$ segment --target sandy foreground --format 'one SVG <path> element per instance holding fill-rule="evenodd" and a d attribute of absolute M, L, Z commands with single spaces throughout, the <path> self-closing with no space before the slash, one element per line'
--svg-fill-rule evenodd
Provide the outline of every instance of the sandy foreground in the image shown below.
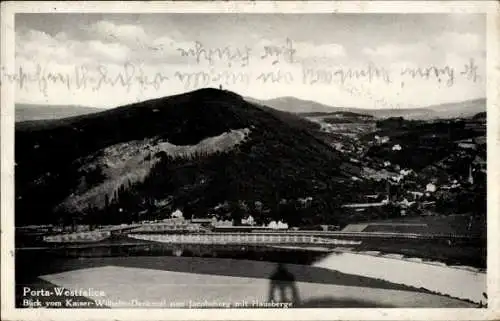
<path fill-rule="evenodd" d="M 100 297 L 85 296 L 97 303 L 108 307 L 125 308 L 260 308 L 266 307 L 281 308 L 293 307 L 287 304 L 279 306 L 266 306 L 270 301 L 269 293 L 270 280 L 262 278 L 203 274 L 131 267 L 115 266 L 110 265 L 76 270 L 40 276 L 42 280 L 50 282 L 56 286 L 76 291 L 91 288 L 102 293 Z M 294 303 L 295 307 L 452 307 L 473 307 L 470 303 L 438 295 L 408 290 L 398 290 L 361 286 L 349 286 L 334 284 L 324 284 L 298 281 L 294 283 L 298 293 L 298 300 Z"/>
<path fill-rule="evenodd" d="M 472 271 L 456 267 L 451 267 L 424 262 L 414 262 L 398 258 L 382 257 L 370 255 L 347 253 L 341 253 L 334 255 L 329 255 L 315 263 L 313 266 L 325 268 L 331 270 L 383 280 L 398 284 L 402 284 L 418 288 L 423 288 L 435 293 L 441 293 L 456 298 L 467 300 L 478 303 L 485 300 L 482 293 L 486 291 L 486 273 Z"/>

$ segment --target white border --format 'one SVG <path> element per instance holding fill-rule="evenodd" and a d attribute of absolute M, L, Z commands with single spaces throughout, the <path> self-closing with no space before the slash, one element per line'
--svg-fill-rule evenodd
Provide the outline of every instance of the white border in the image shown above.
<path fill-rule="evenodd" d="M 488 127 L 487 131 L 488 159 L 488 285 L 489 309 L 350 309 L 216 310 L 124 309 L 94 310 L 74 309 L 68 310 L 14 309 L 14 262 L 13 257 L 14 245 L 14 201 L 14 181 L 13 177 L 14 151 L 14 85 L 8 82 L 1 85 L 1 153 L 1 315 L 3 320 L 99 320 L 103 319 L 126 320 L 230 320 L 234 319 L 253 320 L 275 319 L 284 320 L 452 320 L 500 320 L 500 311 L 499 244 L 500 221 L 498 215 L 499 186 L 500 178 L 498 151 L 500 142 L 499 111 L 500 86 L 499 79 L 500 65 L 498 61 L 500 32 L 499 5 L 494 1 L 378 1 L 372 2 L 350 1 L 327 1 L 295 2 L 290 1 L 234 2 L 116 2 L 105 1 L 101 2 L 1 2 L 1 65 L 9 74 L 14 72 L 14 14 L 22 12 L 40 13 L 44 12 L 119 13 L 188 12 L 302 13 L 336 12 L 341 13 L 487 13 L 487 95 Z"/>

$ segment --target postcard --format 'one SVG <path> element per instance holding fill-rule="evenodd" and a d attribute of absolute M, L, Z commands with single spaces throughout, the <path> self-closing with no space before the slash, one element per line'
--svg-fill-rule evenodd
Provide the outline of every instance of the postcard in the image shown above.
<path fill-rule="evenodd" d="M 229 2 L 10 2 L 2 4 L 1 123 L 2 316 L 7 320 L 105 319 L 162 320 L 277 319 L 290 320 L 491 320 L 499 318 L 498 205 L 499 82 L 498 56 L 500 23 L 497 2 L 474 2 Z"/>

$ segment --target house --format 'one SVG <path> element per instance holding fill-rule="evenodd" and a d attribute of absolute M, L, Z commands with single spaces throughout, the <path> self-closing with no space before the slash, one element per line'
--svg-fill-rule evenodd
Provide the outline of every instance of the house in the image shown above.
<path fill-rule="evenodd" d="M 242 222 L 240 222 L 244 225 L 248 225 L 252 226 L 256 223 L 255 222 L 254 218 L 250 215 L 246 218 L 242 219 Z"/>
<path fill-rule="evenodd" d="M 392 149 L 394 151 L 398 151 L 402 150 L 402 149 L 401 145 L 397 144 L 393 146 Z"/>
<path fill-rule="evenodd" d="M 268 225 L 267 227 L 271 229 L 288 229 L 288 224 L 283 222 L 281 220 L 277 222 L 275 221 L 271 221 Z"/>
<path fill-rule="evenodd" d="M 181 211 L 178 209 L 172 213 L 171 216 L 173 218 L 183 218 L 183 214 L 182 211 Z"/>
<path fill-rule="evenodd" d="M 437 190 L 437 186 L 436 185 L 432 183 L 428 183 L 426 186 L 426 192 L 430 192 L 431 193 L 436 191 Z"/>
<path fill-rule="evenodd" d="M 380 144 L 384 144 L 389 142 L 390 140 L 391 139 L 387 136 L 383 136 L 381 137 L 377 135 L 376 134 L 374 138 L 376 142 L 376 143 Z"/>
<path fill-rule="evenodd" d="M 401 175 L 406 176 L 410 175 L 411 174 L 415 174 L 415 172 L 411 169 L 401 169 L 400 172 Z"/>
<path fill-rule="evenodd" d="M 298 198 L 297 201 L 302 205 L 307 207 L 308 206 L 309 206 L 313 199 L 311 196 L 307 196 L 309 197 L 302 198 Z"/>

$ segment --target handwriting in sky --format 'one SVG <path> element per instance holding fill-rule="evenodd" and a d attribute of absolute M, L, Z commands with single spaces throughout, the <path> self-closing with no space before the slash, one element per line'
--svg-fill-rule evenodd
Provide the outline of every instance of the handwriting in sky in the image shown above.
<path fill-rule="evenodd" d="M 454 85 L 458 73 L 460 75 L 465 79 L 476 83 L 481 78 L 478 74 L 478 66 L 473 58 L 470 58 L 468 62 L 462 66 L 451 66 L 447 65 L 439 67 L 431 65 L 430 66 L 413 68 L 409 67 L 401 69 L 400 76 L 408 76 L 413 79 L 436 80 L 440 83 L 444 80 L 447 86 L 450 87 Z M 403 87 L 405 82 L 400 82 Z M 456 71 L 458 67 L 459 72 Z"/>
<path fill-rule="evenodd" d="M 291 85 L 300 82 L 304 85 L 332 85 L 339 84 L 346 87 L 348 82 L 371 83 L 375 81 L 387 84 L 400 83 L 402 88 L 408 79 L 443 82 L 448 86 L 453 86 L 459 77 L 475 83 L 481 78 L 478 72 L 479 68 L 474 59 L 470 58 L 468 62 L 461 66 L 444 65 L 440 66 L 428 65 L 413 67 L 408 66 L 394 71 L 370 62 L 360 67 L 338 66 L 334 67 L 310 66 L 300 62 L 293 41 L 288 37 L 283 44 L 268 44 L 261 47 L 259 53 L 253 53 L 249 46 L 235 47 L 230 45 L 210 48 L 198 41 L 190 46 L 176 49 L 182 57 L 194 58 L 196 65 L 190 65 L 189 70 L 174 64 L 167 71 L 155 69 L 151 72 L 146 72 L 142 66 L 148 62 L 137 63 L 127 62 L 120 66 L 115 65 L 99 64 L 96 68 L 90 69 L 84 65 L 75 65 L 71 71 L 52 70 L 46 65 L 35 62 L 34 67 L 19 66 L 13 74 L 5 73 L 5 68 L 2 68 L 1 81 L 15 82 L 20 89 L 29 90 L 34 87 L 47 96 L 49 86 L 64 86 L 68 90 L 87 90 L 98 91 L 106 87 L 122 87 L 129 93 L 134 85 L 142 91 L 151 88 L 158 90 L 163 85 L 178 82 L 187 90 L 215 84 L 239 84 L 250 85 L 254 83 L 264 85 L 280 84 Z M 251 65 L 251 57 L 269 63 L 269 65 L 258 64 L 259 69 L 240 69 Z M 396 81 L 395 77 L 400 77 L 400 82 Z M 208 65 L 201 64 L 208 61 Z"/>
<path fill-rule="evenodd" d="M 222 84 L 226 85 L 231 85 L 240 84 L 249 85 L 251 81 L 251 73 L 242 71 L 230 71 L 226 70 L 222 71 L 217 71 L 213 68 L 208 71 L 187 72 L 177 71 L 173 74 L 173 79 L 181 83 L 186 90 L 198 88 L 208 86 L 212 84 L 216 84 L 218 85 Z"/>
<path fill-rule="evenodd" d="M 443 67 L 429 66 L 412 68 L 414 67 L 408 67 L 401 69 L 400 76 L 408 76 L 413 79 L 418 78 L 426 80 L 436 79 L 440 84 L 445 78 L 447 86 L 451 87 L 455 82 L 455 69 L 447 65 Z M 402 81 L 400 86 L 404 86 L 404 81 Z"/>
<path fill-rule="evenodd" d="M 249 65 L 251 49 L 246 46 L 242 48 L 234 48 L 230 46 L 226 46 L 222 48 L 211 48 L 205 47 L 203 43 L 196 41 L 193 47 L 181 48 L 176 48 L 182 57 L 194 57 L 198 64 L 204 61 L 208 62 L 210 65 L 214 65 L 215 63 L 220 62 L 227 64 L 228 67 L 231 67 L 235 64 L 239 63 L 242 68 Z"/>
<path fill-rule="evenodd" d="M 288 71 L 279 69 L 280 70 L 275 71 L 265 72 L 260 73 L 255 79 L 265 84 L 269 83 L 292 84 L 294 82 L 294 78 L 292 73 Z"/>
<path fill-rule="evenodd" d="M 27 71 L 22 65 L 18 68 L 16 73 L 12 74 L 2 73 L 2 81 L 6 80 L 17 83 L 19 89 L 30 90 L 32 85 L 35 85 L 40 92 L 47 96 L 49 87 L 53 85 L 63 85 L 68 90 L 81 90 L 90 89 L 97 92 L 106 86 L 115 87 L 121 87 L 130 90 L 133 85 L 138 85 L 141 90 L 149 88 L 159 89 L 162 84 L 170 79 L 166 74 L 160 72 L 156 72 L 152 75 L 147 75 L 139 65 L 127 62 L 116 72 L 111 72 L 109 66 L 102 64 L 98 66 L 96 70 L 90 70 L 84 65 L 75 65 L 71 72 L 52 71 L 38 62 L 33 71 Z"/>
<path fill-rule="evenodd" d="M 157 90 L 158 90 L 162 83 L 170 79 L 164 74 L 157 72 L 151 77 L 145 74 L 144 70 L 141 67 L 127 61 L 123 66 L 122 70 L 115 75 L 110 75 L 107 66 L 101 65 L 98 68 L 98 79 L 96 84 L 93 88 L 94 91 L 99 90 L 104 85 L 108 85 L 114 87 L 118 85 L 125 88 L 129 91 L 132 85 L 139 84 L 141 88 L 152 87 Z"/>
<path fill-rule="evenodd" d="M 391 83 L 391 79 L 389 71 L 384 68 L 375 66 L 373 63 L 368 63 L 366 67 L 358 68 L 343 67 L 329 68 L 315 68 L 303 66 L 302 69 L 302 83 L 310 85 L 320 84 L 327 85 L 338 82 L 343 85 L 349 80 L 358 80 L 365 81 L 370 83 L 375 80 L 381 80 L 386 83 Z"/>
<path fill-rule="evenodd" d="M 463 66 L 463 70 L 459 74 L 463 75 L 466 79 L 471 80 L 474 82 L 478 81 L 481 78 L 478 74 L 478 67 L 473 58 L 470 58 L 468 62 L 468 63 Z"/>
<path fill-rule="evenodd" d="M 282 60 L 288 63 L 294 63 L 295 59 L 296 49 L 294 49 L 292 39 L 287 38 L 284 45 L 277 45 L 273 44 L 271 45 L 267 45 L 263 47 L 264 52 L 261 56 L 261 59 L 270 59 L 273 66 Z"/>
<path fill-rule="evenodd" d="M 238 64 L 242 67 L 249 67 L 252 51 L 252 50 L 249 46 L 235 47 L 229 45 L 222 47 L 207 47 L 201 41 L 196 41 L 193 46 L 183 47 L 178 47 L 177 50 L 182 57 L 194 57 L 197 64 L 198 63 L 207 62 L 211 65 L 218 63 L 225 63 L 228 67 L 232 67 Z M 296 51 L 294 48 L 292 39 L 286 38 L 285 43 L 280 45 L 276 44 L 270 44 L 262 46 L 261 50 L 260 59 L 268 61 L 273 65 L 281 62 L 294 63 Z"/>

